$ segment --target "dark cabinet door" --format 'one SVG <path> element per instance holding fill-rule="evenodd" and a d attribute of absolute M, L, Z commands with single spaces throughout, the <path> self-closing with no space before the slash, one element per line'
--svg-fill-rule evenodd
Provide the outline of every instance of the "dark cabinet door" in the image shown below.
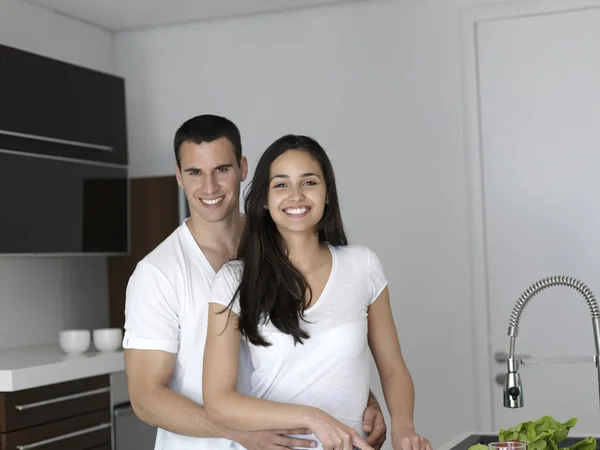
<path fill-rule="evenodd" d="M 2 440 L 6 450 L 27 450 L 37 448 L 45 450 L 87 450 L 111 444 L 111 429 L 110 410 L 107 409 L 54 422 L 49 422 L 44 424 L 7 433 L 2 435 Z"/>
<path fill-rule="evenodd" d="M 0 150 L 0 191 L 2 195 L 2 206 L 0 210 L 0 253 L 9 254 L 40 253 L 126 253 L 128 249 L 128 173 L 126 167 L 109 165 L 95 162 L 80 162 L 52 157 L 42 157 L 26 153 L 13 153 Z"/>
<path fill-rule="evenodd" d="M 124 80 L 118 77 L 9 47 L 0 44 L 0 148 L 122 164 L 128 164 Z"/>

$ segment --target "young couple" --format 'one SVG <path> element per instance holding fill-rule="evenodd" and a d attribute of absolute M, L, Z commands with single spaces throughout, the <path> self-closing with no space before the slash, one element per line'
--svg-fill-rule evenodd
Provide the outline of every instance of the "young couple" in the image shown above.
<path fill-rule="evenodd" d="M 133 408 L 140 419 L 158 427 L 155 450 L 255 449 L 316 448 L 343 450 L 381 448 L 387 431 L 377 402 L 370 390 L 369 349 L 375 359 L 391 418 L 391 437 L 394 450 L 432 450 L 429 441 L 415 432 L 413 422 L 414 386 L 403 359 L 391 311 L 386 278 L 377 255 L 366 247 L 347 244 L 340 211 L 333 170 L 325 152 L 315 140 L 304 136 L 287 135 L 274 142 L 261 157 L 245 200 L 245 215 L 239 213 L 240 184 L 247 178 L 248 167 L 237 126 L 225 118 L 206 114 L 186 121 L 174 135 L 177 181 L 186 194 L 191 216 L 156 249 L 139 262 L 127 288 L 124 348 L 129 391 Z"/>

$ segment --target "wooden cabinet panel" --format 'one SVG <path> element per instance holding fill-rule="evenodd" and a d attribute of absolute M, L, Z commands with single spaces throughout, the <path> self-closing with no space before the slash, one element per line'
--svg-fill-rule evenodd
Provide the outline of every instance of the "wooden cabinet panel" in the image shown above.
<path fill-rule="evenodd" d="M 86 450 L 104 446 L 110 448 L 111 438 L 111 430 L 110 409 L 81 415 L 16 431 L 0 434 L 2 445 L 2 450 L 25 450 L 37 448 L 45 450 Z"/>
<path fill-rule="evenodd" d="M 85 413 L 104 409 L 109 410 L 110 406 L 109 377 L 105 375 L 14 392 L 0 393 L 0 432 L 8 432 Z"/>
<path fill-rule="evenodd" d="M 179 218 L 179 189 L 175 176 L 163 176 L 159 177 L 137 178 L 131 179 L 130 188 L 130 252 L 127 256 L 112 257 L 108 259 L 109 286 L 110 327 L 124 328 L 125 293 L 128 281 L 138 262 L 170 235 L 180 225 Z"/>

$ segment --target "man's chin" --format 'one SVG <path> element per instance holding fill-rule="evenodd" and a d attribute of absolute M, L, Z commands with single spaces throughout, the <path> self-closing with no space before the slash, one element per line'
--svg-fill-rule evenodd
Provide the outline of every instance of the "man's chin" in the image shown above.
<path fill-rule="evenodd" d="M 215 210 L 207 210 L 199 211 L 198 213 L 202 219 L 206 222 L 211 223 L 216 223 L 224 221 L 233 216 L 237 212 L 232 210 L 222 208 Z"/>

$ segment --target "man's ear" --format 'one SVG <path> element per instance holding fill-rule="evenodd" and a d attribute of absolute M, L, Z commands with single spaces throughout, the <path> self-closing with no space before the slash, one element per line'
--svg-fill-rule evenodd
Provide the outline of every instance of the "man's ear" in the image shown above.
<path fill-rule="evenodd" d="M 246 156 L 242 156 L 240 162 L 241 176 L 241 180 L 242 182 L 246 180 L 248 173 L 248 164 Z"/>
<path fill-rule="evenodd" d="M 177 182 L 179 187 L 183 189 L 184 188 L 182 180 L 182 175 L 179 167 L 176 163 L 176 176 Z"/>

